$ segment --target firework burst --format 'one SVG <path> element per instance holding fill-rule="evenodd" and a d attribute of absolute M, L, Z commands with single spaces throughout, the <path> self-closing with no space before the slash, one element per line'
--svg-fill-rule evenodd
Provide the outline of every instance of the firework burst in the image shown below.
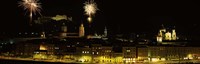
<path fill-rule="evenodd" d="M 32 22 L 32 18 L 33 12 L 35 15 L 37 11 L 41 16 L 40 12 L 41 6 L 40 4 L 42 3 L 38 3 L 38 0 L 23 0 L 19 2 L 19 6 L 21 6 L 25 9 L 23 10 L 26 10 L 30 12 L 29 17 L 30 15 L 30 22 Z"/>
<path fill-rule="evenodd" d="M 94 0 L 89 0 L 84 3 L 85 4 L 84 9 L 86 10 L 84 10 L 86 15 L 90 16 L 88 17 L 88 21 L 91 22 L 91 16 L 95 14 L 98 9 L 96 3 L 95 4 Z"/>
<path fill-rule="evenodd" d="M 86 15 L 90 16 L 95 14 L 98 9 L 96 3 L 95 4 L 94 0 L 89 0 L 83 4 L 85 4 L 85 6 L 84 7 Z"/>

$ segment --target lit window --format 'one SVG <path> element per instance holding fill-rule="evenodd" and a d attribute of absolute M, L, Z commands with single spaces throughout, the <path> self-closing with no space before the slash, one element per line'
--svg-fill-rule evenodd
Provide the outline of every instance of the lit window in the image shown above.
<path fill-rule="evenodd" d="M 40 45 L 40 50 L 47 50 L 46 46 L 42 45 Z M 26 44 L 25 46 L 27 46 Z"/>
<path fill-rule="evenodd" d="M 126 52 L 130 52 L 130 50 L 126 50 Z"/>
<path fill-rule="evenodd" d="M 85 53 L 83 50 L 82 53 Z"/>
<path fill-rule="evenodd" d="M 66 46 L 69 47 L 70 47 L 70 45 Z"/>
<path fill-rule="evenodd" d="M 106 50 L 106 52 L 111 52 L 111 50 Z"/>
<path fill-rule="evenodd" d="M 36 54 L 40 52 L 35 52 Z"/>
<path fill-rule="evenodd" d="M 59 47 L 55 47 L 55 49 L 59 49 Z"/>
<path fill-rule="evenodd" d="M 98 52 L 97 53 L 98 55 Z"/>
<path fill-rule="evenodd" d="M 10 41 L 10 44 L 13 44 L 13 41 Z"/>

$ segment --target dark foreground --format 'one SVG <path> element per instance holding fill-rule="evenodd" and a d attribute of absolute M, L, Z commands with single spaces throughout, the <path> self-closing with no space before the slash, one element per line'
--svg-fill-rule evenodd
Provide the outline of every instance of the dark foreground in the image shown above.
<path fill-rule="evenodd" d="M 17 60 L 12 60 L 0 59 L 0 64 L 79 64 L 77 63 L 68 63 L 54 62 L 49 62 L 35 61 L 31 61 Z"/>
<path fill-rule="evenodd" d="M 36 61 L 22 60 L 14 60 L 8 59 L 10 60 L 6 59 L 0 59 L 0 64 L 96 64 L 94 63 L 69 63 L 55 62 L 48 62 L 40 61 Z M 144 64 L 200 64 L 200 63 L 187 62 L 181 63 L 161 63 L 157 62 L 159 63 L 141 63 Z M 135 64 L 137 64 L 136 62 Z M 139 64 L 141 64 L 140 62 Z M 121 63 L 120 62 L 120 64 L 121 64 Z M 125 62 L 125 64 L 126 64 L 126 63 Z"/>

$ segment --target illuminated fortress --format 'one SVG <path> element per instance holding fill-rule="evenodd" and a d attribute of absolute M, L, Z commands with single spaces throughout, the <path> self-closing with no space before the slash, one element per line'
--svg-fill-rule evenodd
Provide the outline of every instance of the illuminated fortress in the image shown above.
<path fill-rule="evenodd" d="M 162 27 L 159 31 L 157 36 L 157 40 L 158 42 L 162 42 L 164 40 L 176 40 L 177 38 L 175 28 L 169 29 L 167 30 L 162 24 Z"/>

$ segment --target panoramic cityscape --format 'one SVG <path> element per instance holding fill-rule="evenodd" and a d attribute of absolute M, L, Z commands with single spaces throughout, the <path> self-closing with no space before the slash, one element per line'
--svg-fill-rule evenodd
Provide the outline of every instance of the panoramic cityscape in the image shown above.
<path fill-rule="evenodd" d="M 48 63 L 72 64 L 70 63 L 79 64 L 81 63 L 86 64 L 153 64 L 182 64 L 200 63 L 200 24 L 198 23 L 200 16 L 200 10 L 195 8 L 200 7 L 200 5 L 193 1 L 157 1 L 158 3 L 151 1 L 141 2 L 143 1 L 134 1 L 136 2 L 128 1 L 117 1 L 111 0 L 107 1 L 97 0 L 62 0 L 58 1 L 40 0 L 20 0 L 12 2 L 12 6 L 13 10 L 1 10 L 3 11 L 2 16 L 5 16 L 1 19 L 6 19 L 5 23 L 1 23 L 0 42 L 0 63 L 13 64 L 19 63 L 23 63 L 27 64 L 34 63 L 38 64 L 45 63 L 50 64 Z M 9 14 L 3 14 L 7 12 Z"/>

